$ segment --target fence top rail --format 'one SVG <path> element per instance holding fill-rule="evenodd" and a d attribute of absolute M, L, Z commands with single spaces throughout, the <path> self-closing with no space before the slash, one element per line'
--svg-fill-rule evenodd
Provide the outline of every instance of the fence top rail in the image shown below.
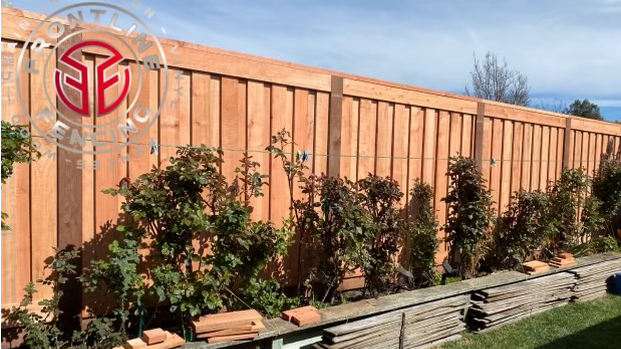
<path fill-rule="evenodd" d="M 434 108 L 475 115 L 478 101 L 486 104 L 485 116 L 539 124 L 556 127 L 565 127 L 567 117 L 576 120 L 571 127 L 575 129 L 621 136 L 621 126 L 611 122 L 572 117 L 568 115 L 527 107 L 519 106 L 405 84 L 392 82 L 326 69 L 207 46 L 174 39 L 157 37 L 166 53 L 174 49 L 178 54 L 169 66 L 199 72 L 212 73 L 326 92 L 331 92 L 331 76 L 341 76 L 344 80 L 344 93 L 354 97 L 377 99 L 395 103 Z M 2 6 L 2 39 L 24 42 L 29 29 L 21 29 L 20 24 L 24 19 L 36 22 L 47 18 L 44 14 L 12 7 Z M 101 27 L 99 25 L 90 23 L 82 26 L 88 28 Z M 86 53 L 101 53 L 96 49 L 85 49 Z M 62 23 L 69 23 L 65 18 L 57 18 Z"/>

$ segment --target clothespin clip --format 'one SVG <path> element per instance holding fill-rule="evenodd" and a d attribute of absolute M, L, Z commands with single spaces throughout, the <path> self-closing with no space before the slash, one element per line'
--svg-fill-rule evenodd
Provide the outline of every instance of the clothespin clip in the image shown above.
<path fill-rule="evenodd" d="M 150 140 L 150 154 L 158 154 L 159 148 L 156 140 L 152 138 Z"/>
<path fill-rule="evenodd" d="M 300 151 L 302 150 L 297 150 L 296 155 L 297 160 L 301 162 L 304 162 L 308 160 L 308 154 L 306 150 Z"/>

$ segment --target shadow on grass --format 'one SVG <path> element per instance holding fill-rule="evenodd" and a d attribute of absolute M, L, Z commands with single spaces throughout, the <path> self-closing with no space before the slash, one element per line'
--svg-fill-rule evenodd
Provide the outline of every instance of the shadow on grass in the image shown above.
<path fill-rule="evenodd" d="M 573 334 L 553 341 L 544 345 L 538 347 L 535 349 L 585 349 L 589 348 L 600 349 L 617 349 L 621 348 L 621 316 L 609 320 L 595 325 Z"/>

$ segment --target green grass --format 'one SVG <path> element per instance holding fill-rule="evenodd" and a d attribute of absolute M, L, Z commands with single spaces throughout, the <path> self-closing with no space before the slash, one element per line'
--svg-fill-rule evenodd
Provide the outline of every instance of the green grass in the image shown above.
<path fill-rule="evenodd" d="M 525 349 L 530 348 L 535 349 L 621 349 L 621 296 L 609 295 L 600 299 L 583 303 L 574 303 L 545 312 L 496 329 L 478 334 L 467 333 L 462 340 L 445 344 L 442 349 Z"/>

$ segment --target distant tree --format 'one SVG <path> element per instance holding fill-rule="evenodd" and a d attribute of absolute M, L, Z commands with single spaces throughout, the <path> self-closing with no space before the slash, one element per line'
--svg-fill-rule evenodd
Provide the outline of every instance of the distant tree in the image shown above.
<path fill-rule="evenodd" d="M 529 98 L 530 88 L 527 77 L 516 70 L 510 70 L 506 62 L 503 57 L 502 64 L 497 58 L 496 54 L 488 51 L 485 56 L 485 60 L 482 62 L 477 59 L 476 54 L 474 56 L 474 69 L 471 73 L 472 83 L 472 88 L 466 86 L 465 91 L 466 95 L 518 105 L 529 106 Z"/>
<path fill-rule="evenodd" d="M 564 110 L 564 113 L 577 116 L 600 120 L 604 120 L 600 113 L 599 107 L 594 103 L 592 103 L 587 99 L 582 100 L 576 99 L 569 107 Z"/>

